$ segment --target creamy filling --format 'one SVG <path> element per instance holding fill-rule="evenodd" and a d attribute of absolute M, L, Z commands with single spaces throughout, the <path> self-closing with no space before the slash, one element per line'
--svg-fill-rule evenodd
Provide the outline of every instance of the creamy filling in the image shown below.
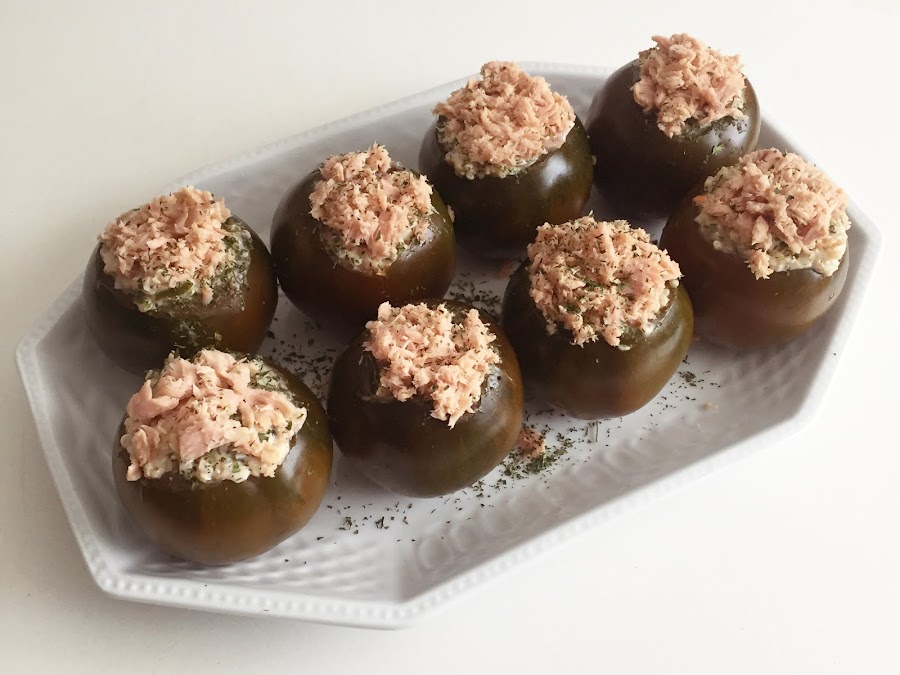
<path fill-rule="evenodd" d="M 439 143 L 445 152 L 445 159 L 459 175 L 471 179 L 487 176 L 504 176 L 517 173 L 531 165 L 546 154 L 561 147 L 575 122 L 575 112 L 565 97 L 552 91 L 544 78 L 530 76 L 514 63 L 497 61 L 485 64 L 481 70 L 482 79 L 473 78 L 462 88 L 453 92 L 447 100 L 435 106 L 433 112 L 439 116 L 437 131 Z"/>
<path fill-rule="evenodd" d="M 705 181 L 703 194 L 694 199 L 700 212 L 696 218 L 701 234 L 717 250 L 741 257 L 757 278 L 769 278 L 773 273 L 810 268 L 828 278 L 837 270 L 846 251 L 850 221 L 846 214 L 847 195 L 821 171 L 793 153 L 784 154 L 770 147 L 744 155 L 735 165 L 724 168 Z"/>
<path fill-rule="evenodd" d="M 646 112 L 656 112 L 658 127 L 666 136 L 672 137 L 682 133 L 689 121 L 693 121 L 700 130 L 725 117 L 740 119 L 745 117 L 743 110 L 745 81 L 739 56 L 726 56 L 708 47 L 695 38 L 686 34 L 677 34 L 670 37 L 653 36 L 657 46 L 640 53 L 640 79 L 632 88 L 634 100 Z"/>
<path fill-rule="evenodd" d="M 409 304 L 397 309 L 384 302 L 379 308 L 377 320 L 367 323 L 368 336 L 363 346 L 375 359 L 379 366 L 379 395 L 405 401 L 417 395 L 432 402 L 432 417 L 446 421 L 451 429 L 465 413 L 474 413 L 491 369 L 500 362 L 500 356 L 491 345 L 496 339 L 475 309 L 470 309 L 460 321 L 443 303 L 432 309 L 424 304 Z"/>
<path fill-rule="evenodd" d="M 539 227 L 536 240 L 528 247 L 530 296 L 545 319 L 548 334 L 556 334 L 559 325 L 571 332 L 573 344 L 580 345 L 600 339 L 622 350 L 630 349 L 626 334 L 633 330 L 649 335 L 655 328 L 659 317 L 669 305 L 680 276 L 679 266 L 662 250 L 652 243 L 644 230 L 632 227 L 625 221 L 596 221 L 591 215 L 558 225 L 545 224 Z"/>
<path fill-rule="evenodd" d="M 431 200 L 432 188 L 425 178 L 394 164 L 384 146 L 374 145 L 368 150 L 329 157 L 320 169 L 321 180 L 316 183 L 310 197 L 311 215 L 324 225 L 321 235 L 331 254 L 350 267 L 381 274 L 409 247 L 426 236 L 430 215 L 435 211 Z"/>
<path fill-rule="evenodd" d="M 204 483 L 220 482 L 224 480 L 230 480 L 234 482 L 243 482 L 252 476 L 273 475 L 275 469 L 262 463 L 258 458 L 245 455 L 228 448 L 216 448 L 198 459 L 194 460 L 180 461 L 172 455 L 156 456 L 141 467 L 141 476 L 148 478 L 155 479 L 176 471 L 184 477 Z M 135 471 L 131 475 L 138 475 Z"/>
<path fill-rule="evenodd" d="M 191 361 L 171 356 L 160 371 L 152 371 L 141 388 L 129 401 L 121 445 L 129 454 L 131 462 L 127 472 L 127 480 L 155 479 L 176 471 L 186 478 L 204 482 L 227 480 L 241 482 L 252 476 L 272 476 L 288 455 L 296 435 L 305 423 L 308 411 L 294 402 L 289 388 L 282 376 L 268 367 L 261 358 L 240 359 L 226 352 L 203 350 Z"/>

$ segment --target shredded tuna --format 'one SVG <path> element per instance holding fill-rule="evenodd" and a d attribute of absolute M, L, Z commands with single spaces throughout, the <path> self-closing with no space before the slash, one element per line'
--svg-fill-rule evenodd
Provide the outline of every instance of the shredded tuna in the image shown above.
<path fill-rule="evenodd" d="M 545 154 L 562 146 L 575 121 L 574 110 L 565 97 L 552 91 L 544 78 L 530 76 L 514 63 L 496 61 L 485 64 L 481 70 L 482 79 L 473 78 L 462 88 L 453 92 L 447 100 L 435 106 L 433 112 L 439 116 L 438 135 L 442 146 L 447 152 L 445 157 L 459 175 L 472 178 L 490 175 L 501 176 L 516 172 L 532 164 Z"/>
<path fill-rule="evenodd" d="M 252 475 L 272 476 L 290 451 L 295 436 L 306 420 L 307 409 L 295 405 L 282 378 L 268 368 L 261 359 L 238 359 L 228 353 L 206 349 L 191 361 L 171 356 L 162 369 L 153 373 L 128 403 L 122 446 L 129 452 L 131 463 L 127 471 L 127 479 L 156 478 L 174 471 L 201 481 L 226 480 L 240 482 Z"/>
<path fill-rule="evenodd" d="M 325 225 L 335 245 L 335 252 L 355 266 L 382 274 L 412 241 L 422 239 L 428 230 L 428 215 L 435 212 L 431 201 L 432 188 L 425 178 L 394 165 L 385 147 L 375 144 L 367 151 L 334 156 L 327 159 L 320 170 L 321 177 L 310 196 L 311 215 Z"/>
<path fill-rule="evenodd" d="M 591 215 L 558 225 L 545 224 L 539 227 L 536 240 L 528 248 L 531 298 L 546 320 L 548 333 L 555 334 L 558 324 L 571 331 L 573 344 L 580 345 L 602 338 L 610 345 L 626 350 L 630 347 L 621 341 L 627 329 L 637 329 L 648 335 L 655 328 L 657 318 L 667 306 L 680 276 L 679 266 L 662 250 L 652 243 L 644 230 L 630 227 L 626 221 L 597 222 Z"/>
<path fill-rule="evenodd" d="M 657 46 L 639 53 L 640 79 L 632 88 L 634 99 L 646 112 L 657 111 L 658 128 L 670 137 L 680 134 L 688 120 L 694 120 L 701 129 L 724 117 L 743 118 L 743 95 L 745 84 L 739 56 L 726 56 L 708 47 L 688 34 L 676 34 L 670 37 L 653 36 Z"/>
<path fill-rule="evenodd" d="M 473 412 L 482 395 L 482 389 L 492 367 L 500 362 L 500 356 L 490 344 L 496 339 L 481 319 L 476 309 L 470 309 L 459 322 L 443 303 L 433 309 L 424 304 L 409 304 L 397 309 L 384 302 L 379 308 L 377 320 L 367 323 L 369 336 L 364 345 L 380 366 L 379 394 L 405 401 L 417 395 L 431 401 L 433 405 L 432 416 L 440 420 L 448 420 L 451 429 L 464 414 Z"/>
<path fill-rule="evenodd" d="M 517 446 L 520 457 L 526 460 L 531 460 L 542 456 L 546 451 L 546 434 L 539 432 L 532 427 L 524 426 L 517 441 Z"/>
<path fill-rule="evenodd" d="M 212 279 L 222 270 L 236 261 L 236 236 L 224 224 L 232 214 L 220 199 L 215 199 L 211 193 L 186 186 L 171 194 L 157 197 L 147 204 L 125 213 L 108 225 L 100 237 L 100 255 L 104 265 L 104 271 L 112 277 L 116 288 L 152 298 L 165 291 L 177 289 L 182 297 L 197 293 L 203 304 L 209 304 L 214 296 Z"/>
<path fill-rule="evenodd" d="M 776 149 L 761 149 L 745 155 L 734 165 L 724 168 L 705 181 L 705 193 L 694 199 L 700 209 L 697 219 L 702 234 L 716 249 L 741 256 L 757 278 L 767 278 L 775 272 L 797 269 L 812 269 L 828 278 L 837 270 L 847 247 L 847 232 L 851 224 L 846 214 L 847 194 L 829 179 L 826 174 L 793 153 L 784 154 Z"/>

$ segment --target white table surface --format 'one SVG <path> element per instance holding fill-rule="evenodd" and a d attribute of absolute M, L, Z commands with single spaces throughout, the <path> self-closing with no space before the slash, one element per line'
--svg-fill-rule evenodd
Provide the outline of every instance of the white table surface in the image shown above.
<path fill-rule="evenodd" d="M 14 346 L 32 322 L 83 268 L 98 232 L 110 218 L 153 195 L 165 183 L 191 169 L 322 123 L 475 72 L 482 62 L 495 58 L 620 65 L 648 45 L 650 34 L 688 31 L 729 53 L 740 52 L 766 112 L 783 123 L 883 229 L 888 255 L 896 252 L 899 133 L 887 123 L 898 115 L 897 1 L 877 0 L 827 3 L 749 2 L 532 3 L 400 2 L 38 2 L 2 0 L 0 6 L 0 190 L 5 255 L 0 270 L 0 454 L 0 670 L 6 672 L 318 672 L 506 672 L 703 673 L 900 673 L 900 448 L 894 428 L 898 414 L 897 310 L 881 311 L 898 293 L 896 269 L 884 256 L 863 313 L 818 418 L 801 436 L 770 448 L 615 523 L 596 529 L 482 590 L 414 629 L 389 633 L 268 619 L 232 617 L 128 603 L 105 597 L 88 576 L 49 476 L 12 359 Z"/>

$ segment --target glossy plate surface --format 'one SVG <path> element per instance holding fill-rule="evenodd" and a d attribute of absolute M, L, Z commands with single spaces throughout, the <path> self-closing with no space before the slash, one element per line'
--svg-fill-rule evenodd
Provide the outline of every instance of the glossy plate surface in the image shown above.
<path fill-rule="evenodd" d="M 737 356 L 695 343 L 679 372 L 655 400 L 630 417 L 592 425 L 527 406 L 529 424 L 547 432 L 548 446 L 562 454 L 535 474 L 520 466 L 500 467 L 476 487 L 439 499 L 407 499 L 388 494 L 365 480 L 337 454 L 332 487 L 310 525 L 271 552 L 249 562 L 221 567 L 204 567 L 174 560 L 160 553 L 133 529 L 117 499 L 109 469 L 109 452 L 126 400 L 141 382 L 111 365 L 92 341 L 82 317 L 81 280 L 76 279 L 21 341 L 16 356 L 50 470 L 85 560 L 101 590 L 131 600 L 223 612 L 288 617 L 327 623 L 387 628 L 411 624 L 511 568 L 557 546 L 578 533 L 707 474 L 714 469 L 803 428 L 822 401 L 877 260 L 882 238 L 873 224 L 850 203 L 852 264 L 842 297 L 832 311 L 812 332 L 783 348 Z M 415 167 L 420 142 L 432 119 L 431 106 L 461 84 L 460 80 L 311 131 L 181 178 L 165 190 L 189 183 L 213 191 L 267 240 L 271 218 L 282 194 L 327 155 L 364 148 L 381 141 L 399 161 Z M 338 347 L 282 298 L 271 337 L 262 350 L 300 374 L 313 390 L 324 395 L 328 369 Z M 496 314 L 510 265 L 476 264 L 463 256 L 450 296 L 468 300 Z M 608 71 L 598 68 L 523 63 L 528 71 L 546 76 L 555 89 L 567 95 L 582 118 Z M 759 145 L 794 150 L 813 162 L 814 158 L 765 118 Z M 596 198 L 589 204 L 599 216 L 612 216 Z M 641 223 L 656 237 L 663 223 Z"/>

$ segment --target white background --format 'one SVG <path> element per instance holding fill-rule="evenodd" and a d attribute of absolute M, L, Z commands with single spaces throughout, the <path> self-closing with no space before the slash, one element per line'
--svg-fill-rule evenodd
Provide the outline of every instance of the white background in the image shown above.
<path fill-rule="evenodd" d="M 895 429 L 898 410 L 897 271 L 888 256 L 897 253 L 898 64 L 899 3 L 886 0 L 843 2 L 551 2 L 314 2 L 35 2 L 0 0 L 0 215 L 4 237 L 0 270 L 0 454 L 0 669 L 4 672 L 367 672 L 506 672 L 703 673 L 900 673 L 900 448 Z M 83 268 L 99 231 L 110 218 L 147 199 L 177 175 L 270 141 L 474 72 L 493 58 L 621 65 L 648 45 L 651 33 L 690 32 L 728 53 L 740 53 L 766 113 L 779 120 L 882 228 L 888 250 L 821 412 L 810 428 L 639 512 L 596 530 L 466 598 L 415 629 L 389 633 L 190 612 L 111 600 L 95 588 L 82 561 L 49 477 L 11 357 L 15 345 L 31 323 Z"/>

